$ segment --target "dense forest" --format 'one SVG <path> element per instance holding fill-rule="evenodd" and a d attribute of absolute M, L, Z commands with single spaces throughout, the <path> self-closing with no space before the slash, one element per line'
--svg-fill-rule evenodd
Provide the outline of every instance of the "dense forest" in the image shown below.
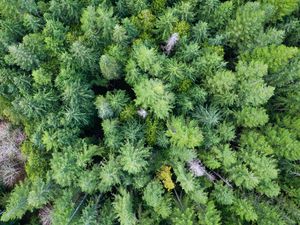
<path fill-rule="evenodd" d="M 0 0 L 0 225 L 195 225 L 296 225 L 300 222 L 300 0 L 91 0 Z"/>

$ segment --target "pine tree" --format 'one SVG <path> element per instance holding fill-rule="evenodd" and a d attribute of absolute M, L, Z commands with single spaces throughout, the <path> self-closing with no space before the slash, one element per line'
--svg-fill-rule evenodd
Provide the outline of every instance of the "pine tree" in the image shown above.
<path fill-rule="evenodd" d="M 60 21 L 65 23 L 68 24 L 72 21 L 76 23 L 77 22 L 78 22 L 80 14 L 79 15 L 80 11 L 79 9 L 82 7 L 82 3 L 80 1 L 62 0 L 52 0 L 50 3 L 50 7 L 49 9 L 52 14 L 53 18 L 56 20 L 60 20 Z"/>
<path fill-rule="evenodd" d="M 174 34 L 175 25 L 178 21 L 179 20 L 177 16 L 175 16 L 175 14 L 173 10 L 169 9 L 167 10 L 166 10 L 164 14 L 159 17 L 157 22 L 156 23 L 157 33 L 160 34 L 161 38 L 164 40 L 166 40 L 173 32 Z"/>
<path fill-rule="evenodd" d="M 168 124 L 168 130 L 165 134 L 170 137 L 170 141 L 172 145 L 182 148 L 193 148 L 199 146 L 200 146 L 201 142 L 202 142 L 203 136 L 201 131 L 197 125 L 196 121 L 192 120 L 187 122 L 182 118 L 180 117 L 177 118 L 173 117 Z"/>
<path fill-rule="evenodd" d="M 236 46 L 242 50 L 252 49 L 256 43 L 257 37 L 263 30 L 264 24 L 267 20 L 266 13 L 262 8 L 259 2 L 249 2 L 244 5 L 238 8 L 236 12 L 236 17 L 234 20 L 230 20 L 227 27 L 226 32 L 228 36 L 229 41 L 232 46 Z"/>
<path fill-rule="evenodd" d="M 37 70 L 32 71 L 32 76 L 35 83 L 35 84 L 43 86 L 48 86 L 48 85 L 50 86 L 52 82 L 52 75 L 53 77 L 52 73 L 43 68 L 40 68 Z"/>
<path fill-rule="evenodd" d="M 34 55 L 30 52 L 29 52 L 21 45 L 17 46 L 10 46 L 9 49 L 9 53 L 11 54 L 6 57 L 6 61 L 10 63 L 11 64 L 15 64 L 21 67 L 22 69 L 27 70 L 31 70 L 37 67 L 40 63 L 39 59 Z"/>
<path fill-rule="evenodd" d="M 100 174 L 99 172 L 100 183 L 98 183 L 98 189 L 102 192 L 106 192 L 110 190 L 114 185 L 120 184 L 121 170 L 118 161 L 115 160 L 111 155 L 107 161 L 102 163 Z"/>
<path fill-rule="evenodd" d="M 103 5 L 99 5 L 96 12 L 97 12 L 97 16 L 96 23 L 98 27 L 97 27 L 100 31 L 103 39 L 107 41 L 111 40 L 112 33 L 114 28 L 116 24 L 116 20 L 114 16 L 113 15 L 113 8 L 108 8 Z"/>
<path fill-rule="evenodd" d="M 158 76 L 161 72 L 162 68 L 161 61 L 161 57 L 159 57 L 155 49 L 153 48 L 149 48 L 146 46 L 142 44 L 135 46 L 132 48 L 134 49 L 133 56 L 135 58 L 138 65 L 141 69 L 143 72 L 147 72 L 152 75 L 154 76 Z"/>
<path fill-rule="evenodd" d="M 176 163 L 178 164 L 174 167 L 174 171 L 176 175 L 178 183 L 179 181 L 180 183 L 180 185 L 185 192 L 189 194 L 190 193 L 194 192 L 196 189 L 196 184 L 194 176 L 190 173 L 187 173 L 187 172 L 184 167 L 181 163 Z"/>
<path fill-rule="evenodd" d="M 78 219 L 75 209 L 76 205 L 76 203 L 74 200 L 75 191 L 71 189 L 65 189 L 59 197 L 55 199 L 52 212 L 51 213 L 51 224 L 75 224 Z"/>
<path fill-rule="evenodd" d="M 100 66 L 102 74 L 106 79 L 110 80 L 117 79 L 121 77 L 120 72 L 121 74 L 120 69 L 121 69 L 119 64 L 118 63 L 112 56 L 106 55 L 102 55 L 100 59 Z"/>
<path fill-rule="evenodd" d="M 66 37 L 65 36 L 66 34 L 68 29 L 64 26 L 64 24 L 57 20 L 47 19 L 46 22 L 45 26 L 42 32 L 46 46 L 46 47 L 53 55 L 57 55 L 62 52 L 65 46 Z"/>
<path fill-rule="evenodd" d="M 35 179 L 31 185 L 31 189 L 28 195 L 28 204 L 33 207 L 35 208 L 39 208 L 43 206 L 53 199 L 55 193 L 54 192 L 56 188 L 52 181 L 49 180 L 45 181 L 44 181 L 40 178 L 35 178 Z"/>
<path fill-rule="evenodd" d="M 172 220 L 173 224 L 178 225 L 185 225 L 183 224 L 189 225 L 193 225 L 195 222 L 194 215 L 195 217 L 194 212 L 192 208 L 187 208 L 183 211 L 178 210 L 180 209 L 176 209 L 176 211 L 174 211 L 174 217 L 172 217 Z"/>
<path fill-rule="evenodd" d="M 249 107 L 245 107 L 240 111 L 236 112 L 235 115 L 237 120 L 237 124 L 242 126 L 251 128 L 261 126 L 267 123 L 269 119 L 265 109 L 263 108 Z"/>
<path fill-rule="evenodd" d="M 201 44 L 202 43 L 206 40 L 207 40 L 209 34 L 208 29 L 208 23 L 201 21 L 199 22 L 192 28 L 192 32 L 193 38 L 195 41 L 196 42 Z"/>
<path fill-rule="evenodd" d="M 268 126 L 266 130 L 266 135 L 268 142 L 273 148 L 275 154 L 281 157 L 283 157 L 289 160 L 298 160 L 300 155 L 299 148 L 300 141 L 292 137 L 295 136 L 287 129 L 278 126 L 272 127 Z"/>
<path fill-rule="evenodd" d="M 122 138 L 120 135 L 119 131 L 120 127 L 119 122 L 117 119 L 111 120 L 107 119 L 102 122 L 102 126 L 104 133 L 105 139 L 104 144 L 108 147 L 114 149 L 116 149 L 120 147 L 121 145 Z"/>
<path fill-rule="evenodd" d="M 13 62 L 6 62 L 9 64 L 15 64 L 19 66 L 23 69 L 26 70 L 30 70 L 40 65 L 40 63 L 47 59 L 47 52 L 45 48 L 42 35 L 41 35 L 37 33 L 33 33 L 27 35 L 23 37 L 22 43 L 21 43 L 17 46 L 10 46 L 9 49 L 10 55 L 7 55 L 7 60 L 12 59 Z"/>
<path fill-rule="evenodd" d="M 199 223 L 201 224 L 214 225 L 212 224 L 216 225 L 220 224 L 221 217 L 220 216 L 220 212 L 217 210 L 213 201 L 209 201 L 211 202 L 208 202 L 206 207 L 204 211 L 198 214 L 199 219 Z"/>
<path fill-rule="evenodd" d="M 241 219 L 245 219 L 247 221 L 256 221 L 257 219 L 257 214 L 251 202 L 246 199 L 238 199 L 235 203 L 232 208 Z"/>
<path fill-rule="evenodd" d="M 37 118 L 41 117 L 41 116 L 51 112 L 50 110 L 55 110 L 57 107 L 57 99 L 56 92 L 52 90 L 43 90 L 41 91 L 36 93 L 32 95 L 28 95 L 23 97 L 24 98 L 16 98 L 14 102 L 13 103 L 17 111 L 21 112 L 26 116 L 29 118 Z"/>
<path fill-rule="evenodd" d="M 295 0 L 283 0 L 279 1 L 269 0 L 263 0 L 259 2 L 261 2 L 267 4 L 271 4 L 275 7 L 276 11 L 276 13 L 274 16 L 275 18 L 273 19 L 280 19 L 285 16 L 290 14 L 298 8 L 299 4 L 300 3 Z"/>
<path fill-rule="evenodd" d="M 229 187 L 220 183 L 216 184 L 215 183 L 215 188 L 213 192 L 212 191 L 212 196 L 215 198 L 216 202 L 217 202 L 223 205 L 232 205 L 234 202 L 236 200 L 232 189 Z"/>
<path fill-rule="evenodd" d="M 121 146 L 119 159 L 122 166 L 124 170 L 131 174 L 136 174 L 141 172 L 146 168 L 148 164 L 146 160 L 150 155 L 150 148 L 144 146 L 143 142 L 139 142 L 136 147 L 132 144 L 128 142 L 125 143 L 125 144 Z"/>
<path fill-rule="evenodd" d="M 267 74 L 267 65 L 263 64 L 259 61 L 252 61 L 248 63 L 242 62 L 244 61 L 239 61 L 237 68 L 237 72 L 236 76 L 239 81 L 238 84 L 238 104 L 244 106 L 258 106 L 266 103 L 270 99 L 274 92 L 274 88 L 270 86 L 267 86 L 263 79 Z"/>
<path fill-rule="evenodd" d="M 136 101 L 136 104 L 141 106 L 144 108 L 150 108 L 150 111 L 154 113 L 158 118 L 166 118 L 169 114 L 171 111 L 173 107 L 174 97 L 173 93 L 168 91 L 168 87 L 162 83 L 163 82 L 157 79 L 144 79 L 134 87 L 134 91 L 135 91 L 137 97 L 135 101 Z"/>
<path fill-rule="evenodd" d="M 72 61 L 72 65 L 75 65 L 75 67 L 85 71 L 95 71 L 97 67 L 97 61 L 96 63 L 97 58 L 97 54 L 94 53 L 92 49 L 88 48 L 82 43 L 78 41 L 77 41 L 73 43 L 70 49 L 71 57 Z"/>
<path fill-rule="evenodd" d="M 237 81 L 236 77 L 234 73 L 230 71 L 219 71 L 212 77 L 208 78 L 207 82 L 207 86 L 210 93 L 213 95 L 214 101 L 218 104 L 222 106 L 228 106 L 233 105 L 237 98 L 238 97 L 235 91 L 236 85 L 237 85 Z"/>
<path fill-rule="evenodd" d="M 122 189 L 119 192 L 119 194 L 115 196 L 115 199 L 113 205 L 114 205 L 114 209 L 116 213 L 118 220 L 119 221 L 121 225 L 132 225 L 137 224 L 137 220 L 136 217 L 133 212 L 133 209 L 131 196 L 126 190 Z"/>
<path fill-rule="evenodd" d="M 98 210 L 99 198 L 96 200 L 90 200 L 87 205 L 87 207 L 86 205 L 82 211 L 82 215 L 79 223 L 86 225 L 95 225 L 99 224 L 98 222 L 98 218 L 97 218 L 99 214 Z"/>
<path fill-rule="evenodd" d="M 28 13 L 23 16 L 23 18 L 24 22 L 23 22 L 25 26 L 28 29 L 34 32 L 35 32 L 39 31 L 42 27 L 42 23 L 41 19 L 34 15 Z"/>
<path fill-rule="evenodd" d="M 299 54 L 300 20 L 299 2 L 295 0 L 224 1 L 220 0 L 153 0 L 83 0 L 38 0 L 0 0 L 0 211 L 2 223 L 55 225 L 88 224 L 112 225 L 117 224 L 213 224 L 267 224 L 297 224 L 300 219 L 299 201 L 300 81 L 300 59 Z"/>
<path fill-rule="evenodd" d="M 9 198 L 9 201 L 6 208 L 5 212 L 2 214 L 1 219 L 2 221 L 7 222 L 11 220 L 19 218 L 20 219 L 30 207 L 28 203 L 28 195 L 30 190 L 29 187 L 29 183 L 27 182 L 23 182 L 16 186 L 14 190 L 11 194 Z"/>
<path fill-rule="evenodd" d="M 164 195 L 164 191 L 161 184 L 160 185 L 159 181 L 151 181 L 146 187 L 144 191 L 143 198 L 146 203 L 151 207 L 153 207 L 154 211 L 155 211 L 163 218 L 167 218 L 171 213 L 171 204 L 170 199 L 166 196 Z"/>
<path fill-rule="evenodd" d="M 62 95 L 64 101 L 66 105 L 64 112 L 65 123 L 75 126 L 86 125 L 89 123 L 89 120 L 93 113 L 92 104 L 93 99 L 94 95 L 91 89 L 90 90 L 90 85 L 84 84 L 80 81 L 77 80 L 73 82 L 65 82 L 62 87 L 64 89 Z"/>
<path fill-rule="evenodd" d="M 116 24 L 118 25 L 115 25 L 113 33 L 113 38 L 114 42 L 118 43 L 116 44 L 126 45 L 128 42 L 128 38 L 130 37 L 128 37 L 126 29 L 125 30 L 124 26 L 120 25 Z"/>
<path fill-rule="evenodd" d="M 256 48 L 250 53 L 246 54 L 240 58 L 247 60 L 245 61 L 256 60 L 257 60 L 264 63 L 264 64 L 268 65 L 268 69 L 270 73 L 274 73 L 278 72 L 288 64 L 290 59 L 291 59 L 296 56 L 296 54 L 300 51 L 295 47 L 288 47 L 284 45 L 274 46 L 276 45 L 271 45 L 271 46 L 260 48 Z"/>
<path fill-rule="evenodd" d="M 51 168 L 53 172 L 53 178 L 57 184 L 58 184 L 64 187 L 69 186 L 77 182 L 78 177 L 82 170 L 79 166 L 76 165 L 77 154 L 72 150 L 74 149 L 70 147 L 61 152 L 55 152 L 53 153 L 53 157 L 51 160 Z"/>

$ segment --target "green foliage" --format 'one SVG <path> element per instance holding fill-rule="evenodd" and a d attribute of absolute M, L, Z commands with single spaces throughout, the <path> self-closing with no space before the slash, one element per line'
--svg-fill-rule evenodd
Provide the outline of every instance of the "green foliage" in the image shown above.
<path fill-rule="evenodd" d="M 175 210 L 174 213 L 175 216 L 172 219 L 173 224 L 178 225 L 193 225 L 194 223 L 194 213 L 193 209 L 189 208 L 188 208 L 183 211 L 183 212 L 178 209 Z"/>
<path fill-rule="evenodd" d="M 55 181 L 59 184 L 63 186 L 69 186 L 75 182 L 76 182 L 77 178 L 77 177 L 81 171 L 80 168 L 73 162 L 76 162 L 77 156 L 76 152 L 72 152 L 73 148 L 67 148 L 63 153 L 61 152 L 57 152 L 53 153 L 53 157 L 51 161 L 51 167 L 53 171 L 53 177 Z"/>
<path fill-rule="evenodd" d="M 105 192 L 110 190 L 112 187 L 112 186 L 120 183 L 120 175 L 121 177 L 120 168 L 118 162 L 112 157 L 110 157 L 106 162 L 102 163 L 100 173 L 99 172 L 100 183 L 98 183 L 98 188 L 101 192 Z"/>
<path fill-rule="evenodd" d="M 196 42 L 201 43 L 207 39 L 208 35 L 208 24 L 205 22 L 199 21 L 201 22 L 199 22 L 192 28 L 193 38 L 194 38 Z"/>
<path fill-rule="evenodd" d="M 56 108 L 56 104 L 57 98 L 56 94 L 53 90 L 48 91 L 44 91 L 38 92 L 31 96 L 29 95 L 25 96 L 22 98 L 16 98 L 16 99 L 13 103 L 17 111 L 21 112 L 26 116 L 29 118 L 33 118 L 38 116 L 40 117 L 50 112 L 54 109 Z M 50 105 L 54 107 L 51 109 Z"/>
<path fill-rule="evenodd" d="M 29 34 L 29 35 L 23 37 L 23 42 L 18 45 L 12 45 L 8 47 L 9 55 L 6 56 L 5 59 L 8 64 L 15 65 L 19 66 L 22 69 L 29 71 L 38 67 L 41 63 L 41 61 L 45 59 L 46 55 L 46 54 L 43 43 L 43 38 L 41 35 L 35 34 Z"/>
<path fill-rule="evenodd" d="M 63 191 L 59 198 L 56 198 L 55 202 L 54 203 L 53 210 L 51 213 L 51 222 L 55 224 L 67 224 L 71 222 L 72 218 L 72 214 L 74 213 L 75 203 L 73 199 L 74 197 L 74 191 L 71 189 L 67 189 Z"/>
<path fill-rule="evenodd" d="M 211 201 L 207 203 L 205 210 L 202 212 L 198 214 L 200 224 L 215 225 L 221 224 L 220 221 L 221 220 L 220 213 L 216 208 L 214 203 L 215 202 Z"/>
<path fill-rule="evenodd" d="M 98 110 L 98 114 L 100 118 L 105 119 L 107 119 L 111 117 L 119 115 L 126 105 L 129 99 L 127 95 L 124 91 L 118 90 L 119 91 L 111 92 L 107 92 L 106 96 L 99 96 L 96 98 L 95 105 Z"/>
<path fill-rule="evenodd" d="M 104 144 L 108 147 L 110 148 L 117 149 L 121 144 L 121 137 L 119 133 L 119 128 L 120 128 L 118 120 L 104 120 L 102 123 L 102 127 L 104 132 L 105 140 Z"/>
<path fill-rule="evenodd" d="M 259 215 L 258 219 L 258 223 L 262 223 L 267 225 L 275 223 L 278 224 L 285 224 L 281 214 L 280 213 L 277 208 L 270 207 L 270 205 L 261 203 L 260 205 L 259 203 L 257 210 L 257 214 Z"/>
<path fill-rule="evenodd" d="M 227 167 L 230 177 L 235 183 L 237 186 L 241 186 L 247 189 L 252 189 L 257 188 L 257 191 L 266 195 L 270 197 L 276 196 L 280 193 L 280 188 L 276 182 L 274 182 L 278 175 L 276 160 L 266 156 L 266 153 L 257 151 L 260 149 L 256 149 L 256 142 L 254 146 L 254 144 L 250 142 L 248 143 L 243 142 L 243 148 L 240 149 L 240 154 L 238 158 L 234 163 L 232 167 Z M 250 139 L 253 133 L 249 133 L 247 137 L 242 137 L 243 141 L 248 140 L 244 138 Z"/>
<path fill-rule="evenodd" d="M 91 70 L 91 71 L 95 70 L 96 60 L 97 54 L 96 56 L 92 49 L 88 48 L 82 43 L 78 41 L 75 41 L 70 48 L 70 52 L 71 56 L 72 64 L 77 67 L 83 70 Z"/>
<path fill-rule="evenodd" d="M 147 72 L 152 75 L 157 76 L 161 71 L 161 63 L 160 58 L 154 48 L 149 48 L 144 45 L 141 44 L 141 45 L 134 46 L 134 49 L 133 56 L 136 60 L 137 64 L 143 72 Z"/>
<path fill-rule="evenodd" d="M 175 26 L 179 19 L 175 16 L 173 11 L 170 9 L 166 10 L 165 10 L 164 14 L 159 17 L 156 23 L 156 32 L 160 35 L 162 40 L 165 40 L 171 36 L 171 35 L 175 30 Z"/>
<path fill-rule="evenodd" d="M 300 156 L 300 154 L 299 147 L 300 143 L 298 139 L 293 138 L 294 134 L 289 130 L 278 126 L 274 127 L 272 127 L 268 126 L 266 130 L 266 136 L 269 144 L 273 147 L 274 151 L 278 156 L 283 157 L 289 160 L 298 160 Z"/>
<path fill-rule="evenodd" d="M 181 117 L 175 118 L 177 117 L 172 117 L 170 121 L 167 125 L 168 126 L 168 130 L 166 134 L 170 139 L 171 144 L 177 147 L 184 148 L 184 147 L 188 148 L 192 148 L 196 147 L 200 145 L 203 139 L 203 136 L 201 131 L 197 125 L 196 121 L 192 120 L 187 122 Z"/>
<path fill-rule="evenodd" d="M 97 208 L 97 202 L 93 201 L 90 201 L 87 206 L 83 209 L 81 218 L 79 223 L 86 225 L 96 225 L 98 224 L 97 219 L 98 215 Z"/>
<path fill-rule="evenodd" d="M 225 169 L 227 169 L 237 162 L 237 159 L 236 152 L 235 152 L 231 149 L 229 145 L 226 144 L 226 145 L 215 147 L 217 146 L 212 147 L 211 151 L 213 154 L 214 155 L 210 155 L 204 156 L 204 161 L 205 159 L 206 164 L 209 168 L 214 169 L 218 168 L 222 166 Z"/>
<path fill-rule="evenodd" d="M 52 75 L 52 74 L 48 72 L 48 71 L 43 68 L 39 68 L 38 70 L 34 70 L 32 73 L 32 76 L 35 83 L 39 85 L 51 85 Z"/>
<path fill-rule="evenodd" d="M 272 4 L 275 8 L 276 10 L 275 19 L 280 19 L 285 16 L 288 15 L 289 15 L 298 8 L 299 4 L 299 2 L 295 0 L 278 0 L 280 1 L 272 0 L 261 0 L 260 2 L 268 4 Z"/>
<path fill-rule="evenodd" d="M 102 74 L 106 79 L 111 80 L 120 78 L 120 66 L 116 60 L 112 56 L 106 55 L 102 55 L 100 59 L 100 67 Z"/>
<path fill-rule="evenodd" d="M 163 82 L 157 79 L 144 79 L 134 87 L 134 91 L 135 91 L 137 97 L 135 101 L 137 105 L 139 105 L 143 107 L 144 108 L 149 108 L 151 112 L 153 112 L 158 118 L 162 119 L 168 117 L 168 116 L 170 112 L 173 107 L 174 97 L 173 93 L 168 91 L 168 87 L 162 83 Z"/>
<path fill-rule="evenodd" d="M 122 225 L 132 225 L 137 224 L 137 220 L 136 217 L 133 212 L 133 207 L 132 203 L 131 196 L 126 190 L 122 189 L 119 192 L 119 194 L 115 196 L 115 199 L 113 205 L 114 205 L 114 209 L 116 213 L 118 220 Z"/>
<path fill-rule="evenodd" d="M 241 135 L 240 140 L 240 146 L 243 148 L 248 148 L 252 150 L 254 150 L 265 155 L 269 155 L 273 153 L 273 150 L 269 143 L 267 137 L 263 135 L 258 132 L 254 131 L 247 131 Z"/>
<path fill-rule="evenodd" d="M 251 202 L 246 199 L 238 199 L 235 203 L 233 207 L 232 206 L 232 210 L 236 211 L 237 215 L 242 219 L 244 219 L 247 221 L 256 221 L 257 219 L 257 215 L 255 210 L 251 203 Z"/>
<path fill-rule="evenodd" d="M 255 48 L 252 52 L 247 54 L 247 52 L 242 58 L 248 61 L 251 60 L 259 60 L 259 61 L 264 63 L 264 64 L 268 65 L 268 69 L 270 73 L 274 73 L 279 72 L 282 68 L 288 64 L 289 60 L 299 53 L 299 50 L 295 47 L 288 47 L 284 45 L 274 46 L 276 45 L 271 45 L 271 46 L 260 48 Z"/>
<path fill-rule="evenodd" d="M 229 71 L 218 71 L 214 76 L 209 78 L 207 81 L 207 86 L 209 90 L 209 92 L 213 95 L 214 99 L 215 102 L 223 106 L 223 105 L 228 106 L 233 105 L 235 101 L 236 101 L 238 96 L 235 92 L 235 87 L 237 83 L 236 77 L 233 72 Z"/>
<path fill-rule="evenodd" d="M 299 0 L 175 0 L 37 0 L 0 0 L 0 218 L 1 224 L 107 225 L 122 224 L 168 225 L 197 224 L 210 225 L 227 224 L 292 225 L 300 222 L 299 198 L 300 120 L 300 23 Z"/>
<path fill-rule="evenodd" d="M 52 181 L 44 181 L 40 178 L 35 178 L 35 179 L 32 184 L 31 189 L 28 196 L 28 204 L 33 207 L 36 208 L 40 208 L 51 200 L 53 199 L 54 195 L 55 186 Z"/>
<path fill-rule="evenodd" d="M 164 196 L 164 191 L 162 185 L 156 180 L 154 180 L 147 185 L 144 191 L 143 198 L 144 200 L 147 204 L 148 205 L 153 208 L 155 212 L 159 214 L 162 218 L 167 218 L 171 213 L 171 203 L 169 198 L 165 195 Z"/>
<path fill-rule="evenodd" d="M 245 105 L 258 106 L 266 103 L 270 99 L 274 92 L 274 88 L 270 86 L 267 86 L 263 79 L 267 73 L 267 66 L 259 61 L 252 61 L 248 63 L 242 62 L 244 61 L 239 61 L 237 68 L 237 78 L 239 79 L 238 102 L 239 105 Z"/>
<path fill-rule="evenodd" d="M 238 186 L 242 186 L 246 188 L 247 189 L 252 189 L 258 185 L 259 181 L 259 180 L 255 175 L 253 172 L 249 171 L 245 165 L 237 165 L 231 169 L 231 178 L 235 183 Z"/>
<path fill-rule="evenodd" d="M 147 167 L 148 163 L 146 160 L 150 155 L 150 148 L 146 148 L 144 147 L 142 142 L 138 143 L 137 146 L 132 145 L 131 143 L 127 142 L 120 148 L 120 163 L 125 171 L 126 171 L 131 174 L 136 174 L 141 172 Z"/>
<path fill-rule="evenodd" d="M 223 205 L 232 205 L 234 203 L 235 199 L 233 192 L 234 191 L 227 186 L 225 186 L 220 183 L 219 183 L 215 185 L 215 189 L 212 193 L 212 195 L 218 203 L 219 203 Z"/>
<path fill-rule="evenodd" d="M 76 14 L 76 9 L 80 6 L 78 2 L 79 1 L 74 1 L 74 2 L 66 0 L 61 0 L 55 1 L 56 0 L 52 1 L 51 2 L 50 10 L 52 11 L 54 17 L 59 18 L 66 18 L 63 16 L 65 16 L 69 19 L 75 19 L 77 15 Z"/>
<path fill-rule="evenodd" d="M 187 172 L 182 164 L 178 163 L 177 162 L 176 168 L 175 166 L 174 171 L 177 177 L 177 181 L 181 183 L 180 184 L 183 189 L 186 193 L 191 193 L 195 191 L 196 190 L 195 183 L 195 179 L 191 173 L 187 173 Z"/>
<path fill-rule="evenodd" d="M 46 48 L 54 55 L 60 54 L 59 53 L 63 50 L 66 39 L 65 34 L 66 36 L 67 30 L 67 29 L 68 28 L 64 27 L 64 24 L 56 20 L 48 19 L 47 18 L 45 26 L 42 33 L 44 36 L 44 41 L 46 45 Z"/>
<path fill-rule="evenodd" d="M 99 117 L 103 119 L 105 119 L 109 118 L 113 116 L 113 112 L 111 107 L 108 102 L 104 96 L 98 96 L 96 99 L 95 105 L 96 105 L 98 112 Z"/>
<path fill-rule="evenodd" d="M 249 2 L 244 5 L 238 8 L 236 13 L 236 17 L 234 20 L 230 20 L 227 29 L 227 34 L 229 37 L 229 41 L 232 46 L 236 46 L 240 49 L 250 49 L 254 46 L 258 36 L 263 30 L 263 26 L 266 20 L 266 12 L 263 10 L 258 2 Z"/>
<path fill-rule="evenodd" d="M 16 186 L 9 199 L 9 201 L 7 205 L 6 210 L 1 217 L 1 221 L 7 222 L 14 219 L 21 218 L 29 208 L 28 200 L 29 190 L 30 192 L 29 185 L 27 182 L 20 184 Z"/>
<path fill-rule="evenodd" d="M 56 183 L 64 187 L 66 186 L 70 186 L 75 183 L 80 175 L 83 171 L 84 167 L 88 164 L 92 157 L 97 154 L 97 148 L 89 147 L 84 143 L 78 143 L 71 147 L 65 148 L 63 152 L 54 152 L 50 163 L 53 174 L 53 178 Z M 75 152 L 74 149 L 78 149 Z"/>
<path fill-rule="evenodd" d="M 238 125 L 242 125 L 242 126 L 251 128 L 261 126 L 267 123 L 268 121 L 268 116 L 265 109 L 261 108 L 251 107 L 245 107 L 240 111 L 236 112 L 236 117 Z"/>
<path fill-rule="evenodd" d="M 48 168 L 48 166 L 47 157 L 45 153 L 42 153 L 38 151 L 36 147 L 34 147 L 32 143 L 28 142 L 26 142 L 22 144 L 22 148 L 21 149 L 23 154 L 27 156 L 27 162 L 26 160 L 25 170 L 27 175 L 29 179 L 33 180 L 37 177 L 39 178 L 44 176 L 45 175 Z"/>
<path fill-rule="evenodd" d="M 218 125 L 221 116 L 220 113 L 217 108 L 212 106 L 208 107 L 204 107 L 200 106 L 201 107 L 197 107 L 195 112 L 194 117 L 198 119 L 203 125 L 210 128 L 215 126 Z"/>

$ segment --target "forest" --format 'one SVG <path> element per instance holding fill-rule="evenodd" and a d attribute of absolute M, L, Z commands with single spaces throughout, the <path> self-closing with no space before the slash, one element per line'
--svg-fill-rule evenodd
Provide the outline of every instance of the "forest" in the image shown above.
<path fill-rule="evenodd" d="M 264 225 L 296 225 L 300 223 L 300 0 L 0 0 L 0 225 Z"/>

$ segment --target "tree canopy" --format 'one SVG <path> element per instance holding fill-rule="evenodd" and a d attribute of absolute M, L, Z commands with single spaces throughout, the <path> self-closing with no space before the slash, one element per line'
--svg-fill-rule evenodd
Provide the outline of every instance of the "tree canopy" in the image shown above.
<path fill-rule="evenodd" d="M 58 0 L 0 0 L 0 224 L 53 225 L 141 225 L 217 225 L 222 224 L 297 225 L 300 219 L 300 0 Z"/>

